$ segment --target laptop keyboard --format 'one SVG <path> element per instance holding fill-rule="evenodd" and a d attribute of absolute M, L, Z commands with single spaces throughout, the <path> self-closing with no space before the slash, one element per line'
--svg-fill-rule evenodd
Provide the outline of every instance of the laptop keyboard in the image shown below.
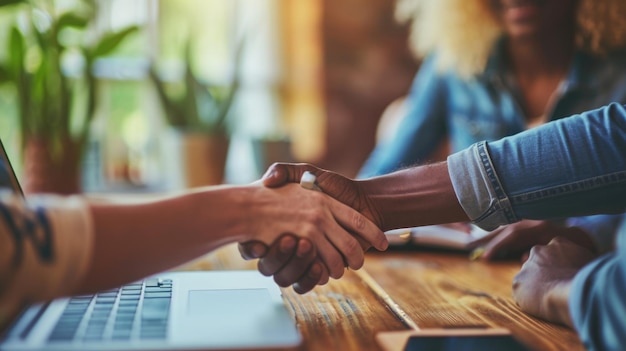
<path fill-rule="evenodd" d="M 103 340 L 122 341 L 141 339 L 161 340 L 166 338 L 172 292 L 172 280 L 151 278 L 144 281 L 130 284 L 118 288 L 105 291 L 92 295 L 83 295 L 70 298 L 69 302 L 49 337 L 49 341 L 58 342 L 78 341 L 87 342 L 98 342 Z"/>

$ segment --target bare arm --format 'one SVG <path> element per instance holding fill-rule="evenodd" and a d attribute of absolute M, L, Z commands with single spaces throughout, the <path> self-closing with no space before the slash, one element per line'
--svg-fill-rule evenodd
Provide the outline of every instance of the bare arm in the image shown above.
<path fill-rule="evenodd" d="M 77 292 L 96 290 L 116 285 L 156 272 L 179 265 L 227 243 L 254 239 L 269 245 L 282 234 L 289 233 L 310 239 L 334 278 L 343 275 L 345 261 L 351 268 L 359 268 L 363 263 L 363 256 L 358 243 L 351 233 L 357 233 L 365 240 L 377 246 L 386 245 L 384 236 L 375 225 L 350 208 L 325 195 L 308 192 L 295 184 L 285 189 L 269 189 L 259 186 L 209 188 L 199 191 L 148 203 L 128 205 L 91 204 L 95 231 L 94 254 L 89 271 Z"/>
<path fill-rule="evenodd" d="M 81 197 L 46 197 L 46 202 L 36 196 L 25 201 L 15 196 L 6 199 L 0 197 L 0 287 L 0 317 L 12 314 L 20 305 L 80 293 L 91 292 L 120 285 L 181 264 L 226 243 L 253 239 L 268 245 L 285 234 L 306 239 L 317 256 L 333 277 L 338 278 L 343 275 L 346 263 L 350 268 L 359 269 L 363 263 L 363 252 L 355 236 L 381 249 L 386 248 L 386 238 L 376 226 L 355 210 L 322 193 L 307 191 L 295 183 L 275 190 L 256 185 L 206 188 L 168 198 L 130 204 L 90 202 Z"/>
<path fill-rule="evenodd" d="M 467 216 L 461 207 L 458 201 L 451 183 L 446 162 L 442 162 L 434 164 L 398 171 L 384 176 L 376 177 L 359 181 L 372 204 L 377 209 L 381 219 L 381 229 L 386 230 L 415 226 L 455 222 L 468 220 Z"/>

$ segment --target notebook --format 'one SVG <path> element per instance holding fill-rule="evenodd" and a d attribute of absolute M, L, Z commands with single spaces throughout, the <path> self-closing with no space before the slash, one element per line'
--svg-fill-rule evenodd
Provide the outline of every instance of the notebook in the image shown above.
<path fill-rule="evenodd" d="M 202 272 L 166 272 L 116 288 L 90 295 L 75 296 L 29 306 L 0 334 L 0 350 L 30 350 L 34 351 L 53 350 L 65 351 L 80 350 L 249 350 L 294 350 L 301 342 L 301 336 L 282 299 L 281 291 L 271 278 L 265 277 L 256 271 L 208 271 Z M 21 188 L 0 140 L 0 188 L 9 188 L 21 195 Z"/>
<path fill-rule="evenodd" d="M 462 230 L 457 227 L 453 227 L 444 225 L 433 225 L 418 227 L 398 229 L 388 231 L 384 233 L 388 239 L 390 246 L 398 247 L 404 246 L 430 247 L 456 250 L 461 251 L 470 251 L 486 243 L 493 237 L 495 233 L 486 231 L 472 224 L 467 224 L 468 227 Z"/>

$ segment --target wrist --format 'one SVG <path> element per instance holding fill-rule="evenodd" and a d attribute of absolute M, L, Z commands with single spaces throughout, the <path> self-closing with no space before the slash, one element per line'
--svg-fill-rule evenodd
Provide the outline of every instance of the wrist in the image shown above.
<path fill-rule="evenodd" d="M 195 223 L 196 230 L 201 236 L 205 238 L 209 237 L 213 240 L 217 241 L 217 245 L 221 245 L 232 242 L 247 240 L 250 235 L 250 226 L 249 219 L 251 216 L 242 214 L 250 213 L 252 205 L 250 201 L 253 186 L 222 186 L 196 192 L 189 195 L 193 198 L 189 210 L 191 215 L 190 222 Z"/>
<path fill-rule="evenodd" d="M 457 199 L 448 174 L 447 163 L 441 162 L 435 164 L 418 167 L 400 171 L 389 174 L 360 181 L 363 189 L 372 206 L 376 209 L 381 219 L 381 230 L 386 230 L 416 226 L 454 222 L 468 220 L 467 216 L 461 207 Z"/>

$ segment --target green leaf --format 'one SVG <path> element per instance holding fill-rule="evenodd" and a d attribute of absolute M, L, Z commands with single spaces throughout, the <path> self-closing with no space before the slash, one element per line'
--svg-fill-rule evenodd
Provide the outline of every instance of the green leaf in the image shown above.
<path fill-rule="evenodd" d="M 27 1 L 23 0 L 0 0 L 0 7 L 17 4 L 21 3 L 25 3 Z"/>
<path fill-rule="evenodd" d="M 74 13 L 68 12 L 61 15 L 57 20 L 56 26 L 58 32 L 63 28 L 68 27 L 85 28 L 89 23 L 89 19 L 85 17 L 78 15 Z"/>
<path fill-rule="evenodd" d="M 153 63 L 149 69 L 148 73 L 151 80 L 152 81 L 161 102 L 164 114 L 169 124 L 173 126 L 183 126 L 184 124 L 183 115 L 176 104 L 175 100 L 173 99 L 167 94 L 164 83 L 159 76 L 155 68 Z"/>
<path fill-rule="evenodd" d="M 184 102 L 186 109 L 186 113 L 185 117 L 189 122 L 190 126 L 197 126 L 201 124 L 201 120 L 198 112 L 197 99 L 197 92 L 196 87 L 197 85 L 197 81 L 193 73 L 191 66 L 187 63 L 185 71 L 185 84 L 186 94 L 184 98 Z"/>
<path fill-rule="evenodd" d="M 120 31 L 114 32 L 109 33 L 102 37 L 100 41 L 96 45 L 91 52 L 88 59 L 94 59 L 98 57 L 104 56 L 110 53 L 117 48 L 120 43 L 129 35 L 137 31 L 138 31 L 139 27 L 135 26 L 131 26 L 124 29 Z"/>
<path fill-rule="evenodd" d="M 9 42 L 9 46 L 10 50 L 9 57 L 10 66 L 12 71 L 17 74 L 23 70 L 24 66 L 25 42 L 24 37 L 19 29 L 15 27 L 12 27 L 11 30 Z"/>
<path fill-rule="evenodd" d="M 0 84 L 8 82 L 12 81 L 11 80 L 12 75 L 10 69 L 4 65 L 0 65 Z"/>

